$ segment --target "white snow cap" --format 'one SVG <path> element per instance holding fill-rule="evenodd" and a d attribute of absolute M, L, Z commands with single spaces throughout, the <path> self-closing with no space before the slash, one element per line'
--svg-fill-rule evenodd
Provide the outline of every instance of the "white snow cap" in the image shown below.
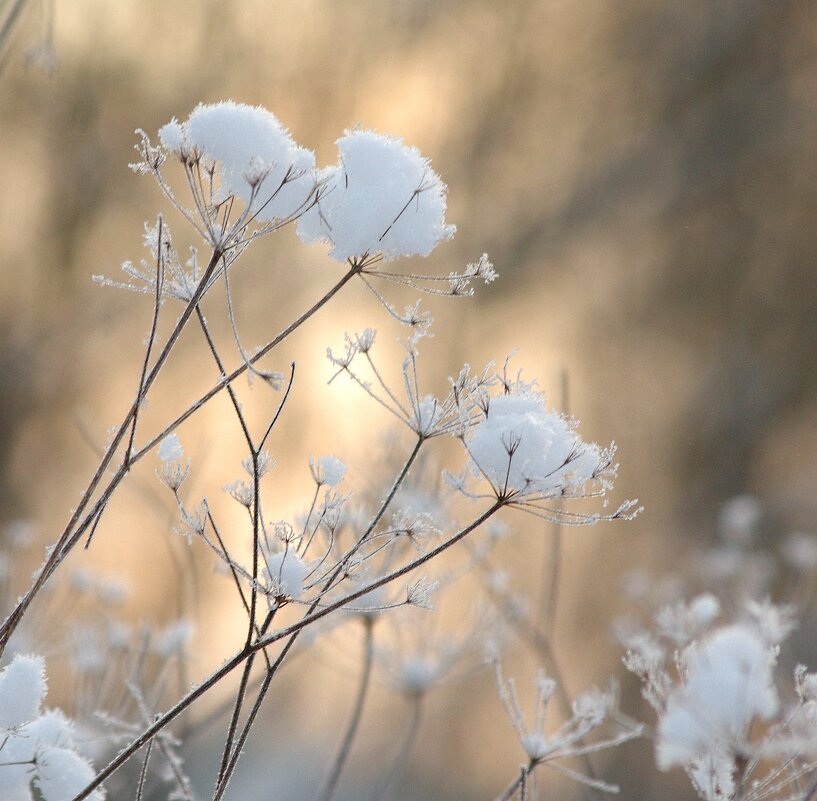
<path fill-rule="evenodd" d="M 272 113 L 261 107 L 226 101 L 214 104 L 199 104 L 183 125 L 173 120 L 159 131 L 160 142 L 168 149 L 181 154 L 194 149 L 207 159 L 216 162 L 221 179 L 223 197 L 232 194 L 249 203 L 254 182 L 260 185 L 252 207 L 261 221 L 284 220 L 304 211 L 315 188 L 315 153 L 296 145 L 287 130 Z"/>
<path fill-rule="evenodd" d="M 777 713 L 779 702 L 773 682 L 774 650 L 767 645 L 754 627 L 745 623 L 718 629 L 707 638 L 692 646 L 686 655 L 687 682 L 675 689 L 668 699 L 665 715 L 661 718 L 658 729 L 656 758 L 659 768 L 666 770 L 674 766 L 686 765 L 709 754 L 728 752 L 746 742 L 751 722 L 756 717 L 767 720 Z"/>
<path fill-rule="evenodd" d="M 292 549 L 285 551 L 280 551 L 271 555 L 267 561 L 269 578 L 276 593 L 297 600 L 303 595 L 304 583 L 310 571 L 309 567 Z"/>
<path fill-rule="evenodd" d="M 46 693 L 45 663 L 41 656 L 16 656 L 0 673 L 0 737 L 3 757 L 0 761 L 0 798 L 4 801 L 27 801 L 32 798 L 32 784 L 37 788 L 43 801 L 67 801 L 77 795 L 97 775 L 92 766 L 77 750 L 73 726 L 60 710 L 51 710 L 41 713 L 41 705 Z M 91 801 L 104 801 L 104 791 L 97 789 L 89 797 Z"/>
<path fill-rule="evenodd" d="M 310 458 L 310 465 L 314 479 L 317 483 L 331 487 L 335 487 L 342 482 L 347 472 L 347 466 L 339 459 L 333 455 L 326 455 L 317 460 L 317 464 Z"/>
<path fill-rule="evenodd" d="M 15 655 L 13 661 L 0 672 L 0 729 L 10 730 L 29 722 L 38 717 L 41 705 L 46 693 L 45 663 L 41 656 L 33 656 Z"/>
<path fill-rule="evenodd" d="M 158 450 L 158 457 L 164 464 L 182 459 L 184 455 L 184 451 L 179 438 L 177 434 L 169 434 L 161 440 Z"/>
<path fill-rule="evenodd" d="M 450 239 L 455 231 L 455 226 L 445 224 L 447 186 L 431 168 L 428 160 L 415 148 L 404 145 L 401 139 L 365 130 L 351 130 L 338 140 L 339 164 L 319 171 L 320 201 L 298 220 L 298 234 L 304 242 L 322 241 L 331 244 L 330 255 L 339 261 L 368 254 L 381 254 L 387 259 L 416 255 L 427 256 L 440 241 Z"/>
<path fill-rule="evenodd" d="M 536 393 L 507 394 L 491 398 L 486 418 L 475 427 L 467 445 L 472 458 L 472 469 L 475 474 L 484 474 L 498 490 L 525 494 L 556 495 L 565 490 L 579 489 L 602 469 L 603 453 L 597 445 L 585 443 L 575 431 L 575 425 L 560 414 L 546 409 L 543 398 Z"/>

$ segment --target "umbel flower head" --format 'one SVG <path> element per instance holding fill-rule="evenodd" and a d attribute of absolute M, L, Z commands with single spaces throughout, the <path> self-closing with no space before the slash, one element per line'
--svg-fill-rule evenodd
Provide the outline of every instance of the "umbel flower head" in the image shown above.
<path fill-rule="evenodd" d="M 339 163 L 317 173 L 320 186 L 318 202 L 298 219 L 298 234 L 304 242 L 324 241 L 331 245 L 330 254 L 337 261 L 381 254 L 387 261 L 403 256 L 427 256 L 439 242 L 451 238 L 455 231 L 455 226 L 444 224 L 447 187 L 416 148 L 404 145 L 400 139 L 365 130 L 351 130 L 338 140 Z"/>
<path fill-rule="evenodd" d="M 665 713 L 658 724 L 657 761 L 661 769 L 687 764 L 707 755 L 749 752 L 748 740 L 751 723 L 756 718 L 768 721 L 778 710 L 779 701 L 773 682 L 775 650 L 767 644 L 753 627 L 745 624 L 737 624 L 716 630 L 709 637 L 694 645 L 685 655 L 686 681 L 669 696 Z"/>
<path fill-rule="evenodd" d="M 261 107 L 227 101 L 214 104 L 199 104 L 185 123 L 180 123 L 175 119 L 160 129 L 159 136 L 163 147 L 184 160 L 202 158 L 216 165 L 221 182 L 221 200 L 230 195 L 243 199 L 256 218 L 262 221 L 285 220 L 293 218 L 308 205 L 315 191 L 315 157 L 313 152 L 297 145 L 287 130 L 272 113 Z"/>
<path fill-rule="evenodd" d="M 554 411 L 547 409 L 541 395 L 526 387 L 506 394 L 489 398 L 485 406 L 484 416 L 473 428 L 465 440 L 470 458 L 470 471 L 487 479 L 498 496 L 508 498 L 553 498 L 583 495 L 589 482 L 600 482 L 605 489 L 604 478 L 615 474 L 611 462 L 614 448 L 603 449 L 594 443 L 585 443 L 577 432 L 575 423 Z"/>

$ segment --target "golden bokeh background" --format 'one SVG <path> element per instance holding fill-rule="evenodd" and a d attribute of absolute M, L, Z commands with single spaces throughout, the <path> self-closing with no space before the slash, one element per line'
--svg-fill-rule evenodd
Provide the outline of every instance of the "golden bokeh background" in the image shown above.
<path fill-rule="evenodd" d="M 637 495 L 647 510 L 635 523 L 567 531 L 556 641 L 575 691 L 617 672 L 618 652 L 606 632 L 621 576 L 635 565 L 665 572 L 669 559 L 712 537 L 720 505 L 735 494 L 754 493 L 764 505 L 766 536 L 816 527 L 817 493 L 817 9 L 808 1 L 514 0 L 308 0 L 181 3 L 176 0 L 63 0 L 26 5 L 9 40 L 0 76 L 0 524 L 30 519 L 40 535 L 13 587 L 17 593 L 94 470 L 94 452 L 131 402 L 151 313 L 148 300 L 92 284 L 95 273 L 117 277 L 120 262 L 141 259 L 143 223 L 165 213 L 180 249 L 196 242 L 150 180 L 129 172 L 138 127 L 152 135 L 173 116 L 184 119 L 196 104 L 229 98 L 270 108 L 322 164 L 335 161 L 334 140 L 353 124 L 399 135 L 426 154 L 449 186 L 449 217 L 459 231 L 421 266 L 448 273 L 488 252 L 501 278 L 472 299 L 431 302 L 437 336 L 422 348 L 429 392 L 467 361 L 476 366 L 517 349 L 513 364 L 536 376 L 557 406 L 564 396 L 587 438 L 619 444 L 618 500 Z M 359 494 L 377 491 L 387 419 L 345 383 L 328 386 L 324 349 L 366 325 L 381 328 L 385 351 L 397 335 L 370 296 L 354 286 L 292 339 L 270 367 L 299 363 L 291 411 L 277 441 L 276 518 L 295 514 L 308 494 L 307 456 L 334 453 L 350 462 L 350 486 Z M 200 676 L 233 648 L 238 611 L 207 555 L 172 538 L 173 511 L 152 477 L 153 463 L 141 470 L 109 512 L 90 552 L 71 556 L 126 579 L 134 592 L 124 611 L 133 620 L 172 618 L 179 610 L 198 619 L 193 672 Z M 282 784 L 283 764 L 318 781 L 348 707 L 356 667 L 355 646 L 334 644 L 308 666 L 285 675 L 239 772 L 232 798 L 269 798 L 250 780 L 266 776 L 285 798 L 309 798 L 313 788 Z M 489 679 L 478 675 L 446 690 L 424 724 L 401 798 L 491 798 L 515 772 L 519 756 Z M 286 230 L 250 249 L 235 278 L 237 311 L 245 343 L 263 343 L 340 275 L 319 247 L 305 248 Z M 218 398 L 181 435 L 194 464 L 194 491 L 209 497 L 238 475 L 242 447 L 224 398 Z M 143 424 L 150 430 L 211 385 L 214 375 L 197 338 L 188 336 L 169 367 L 177 378 L 157 387 Z M 536 595 L 547 550 L 547 529 L 522 522 L 508 551 L 519 587 Z M 393 700 L 378 694 L 340 798 L 355 798 L 355 781 L 366 782 Z M 628 799 L 655 797 L 653 771 L 631 768 L 650 748 L 630 745 L 610 771 Z M 249 412 L 260 426 L 273 400 L 261 400 Z M 208 312 L 217 328 L 225 310 L 214 300 Z M 581 797 L 572 785 L 557 784 L 559 798 Z M 229 353 L 228 330 L 218 330 Z"/>

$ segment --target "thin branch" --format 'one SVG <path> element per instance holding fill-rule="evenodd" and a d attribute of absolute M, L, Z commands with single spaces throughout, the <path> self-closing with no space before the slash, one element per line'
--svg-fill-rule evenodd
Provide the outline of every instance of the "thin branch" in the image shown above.
<path fill-rule="evenodd" d="M 365 628 L 364 649 L 364 659 L 358 691 L 349 723 L 322 791 L 318 797 L 318 801 L 330 801 L 336 789 L 341 773 L 350 753 L 352 745 L 360 724 L 370 682 L 374 651 L 373 644 L 373 622 L 371 618 L 363 617 L 362 621 Z"/>
<path fill-rule="evenodd" d="M 253 653 L 281 640 L 290 638 L 265 679 L 245 728 L 251 723 L 273 676 L 282 659 L 295 640 L 293 636 L 309 625 L 380 587 L 403 576 L 419 567 L 454 545 L 490 519 L 505 504 L 497 501 L 466 526 L 437 547 L 407 564 L 364 587 L 345 596 L 329 606 L 306 615 L 298 622 L 259 639 L 249 647 L 244 647 L 209 676 L 193 688 L 169 710 L 160 716 L 101 770 L 92 781 L 70 801 L 82 801 L 98 788 L 129 759 L 199 698 L 243 663 Z M 231 764 L 236 761 L 246 738 L 243 731 L 236 744 Z M 232 771 L 228 766 L 227 779 Z"/>

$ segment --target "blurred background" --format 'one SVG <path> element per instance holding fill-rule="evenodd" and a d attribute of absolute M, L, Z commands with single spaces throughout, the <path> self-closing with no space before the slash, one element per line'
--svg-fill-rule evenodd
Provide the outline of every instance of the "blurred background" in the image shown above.
<path fill-rule="evenodd" d="M 196 243 L 151 180 L 131 173 L 137 127 L 151 135 L 174 116 L 184 120 L 197 103 L 229 99 L 268 107 L 323 164 L 335 162 L 334 140 L 354 124 L 401 136 L 428 156 L 449 187 L 449 219 L 459 231 L 421 266 L 448 273 L 488 252 L 501 278 L 471 299 L 428 303 L 436 319 L 435 339 L 423 347 L 428 391 L 439 391 L 465 360 L 477 366 L 515 350 L 514 363 L 579 420 L 585 438 L 618 443 L 621 467 L 615 499 L 638 497 L 647 509 L 635 522 L 566 531 L 554 641 L 573 694 L 619 671 L 620 652 L 607 633 L 622 577 L 638 566 L 657 574 L 715 536 L 720 507 L 733 495 L 752 494 L 764 509 L 758 535 L 772 545 L 783 532 L 815 529 L 817 494 L 817 9 L 812 2 L 752 0 L 489 1 L 477 0 L 293 0 L 287 3 L 156 0 L 35 0 L 3 6 L 19 13 L 4 40 L 0 97 L 0 521 L 9 533 L 30 526 L 32 569 L 93 472 L 95 454 L 132 399 L 150 319 L 150 300 L 92 284 L 95 273 L 117 278 L 119 263 L 142 258 L 143 223 L 165 213 L 180 250 Z M 308 496 L 308 454 L 334 453 L 349 463 L 351 490 L 376 492 L 376 468 L 386 459 L 369 435 L 388 426 L 365 398 L 340 382 L 328 387 L 325 347 L 368 325 L 382 329 L 385 350 L 398 334 L 363 288 L 353 287 L 288 344 L 270 367 L 300 364 L 291 413 L 272 449 L 282 469 L 275 517 L 293 514 Z M 214 591 L 210 555 L 188 551 L 170 532 L 174 511 L 155 487 L 152 463 L 108 515 L 84 563 L 126 582 L 133 592 L 122 613 L 131 620 L 168 620 L 180 613 L 206 622 L 208 634 L 191 642 L 192 672 L 200 676 L 231 651 L 239 614 L 225 585 Z M 235 799 L 313 797 L 351 701 L 357 647 L 336 644 L 286 677 L 271 698 L 232 791 Z M 435 695 L 395 799 L 492 798 L 515 776 L 521 756 L 488 675 L 476 671 Z M 235 280 L 239 325 L 250 348 L 270 337 L 341 274 L 320 247 L 304 247 L 286 230 L 249 251 Z M 194 465 L 195 491 L 208 496 L 240 474 L 241 444 L 221 398 L 180 434 Z M 171 366 L 178 379 L 159 387 L 145 418 L 145 430 L 184 407 L 215 378 L 198 339 L 189 336 Z M 509 550 L 515 585 L 538 598 L 552 531 L 522 519 Z M 379 688 L 338 798 L 358 798 L 378 771 L 379 721 L 396 703 Z M 654 798 L 656 777 L 649 768 L 650 745 L 633 743 L 598 773 L 621 783 L 623 798 Z M 191 770 L 208 787 L 205 736 L 187 754 Z M 515 645 L 520 685 L 529 686 L 535 660 Z M 3 579 L 12 597 L 25 586 L 27 569 Z M 637 704 L 638 688 L 622 675 L 624 701 Z M 583 797 L 574 785 L 558 785 L 559 798 Z M 217 328 L 224 309 L 215 302 L 211 315 Z"/>

